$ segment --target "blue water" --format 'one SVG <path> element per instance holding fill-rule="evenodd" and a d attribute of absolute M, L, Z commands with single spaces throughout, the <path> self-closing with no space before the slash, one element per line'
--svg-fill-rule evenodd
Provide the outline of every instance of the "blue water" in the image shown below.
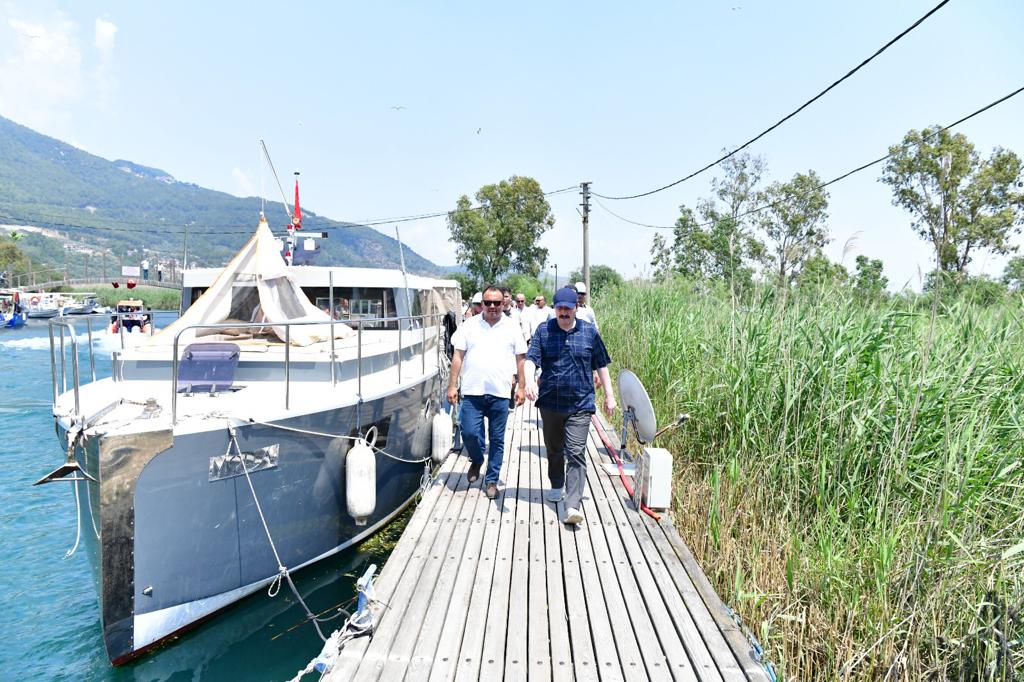
<path fill-rule="evenodd" d="M 47 322 L 33 321 L 20 330 L 0 330 L 0 432 L 4 438 L 0 456 L 0 559 L 3 578 L 0 584 L 0 680 L 276 680 L 289 679 L 321 651 L 321 642 L 286 588 L 270 599 L 263 590 L 234 606 L 204 625 L 151 654 L 116 669 L 109 665 L 102 642 L 99 608 L 90 566 L 83 546 L 69 559 L 62 558 L 75 541 L 75 510 L 72 484 L 56 483 L 35 487 L 31 484 L 61 464 L 65 457 L 55 435 L 50 407 L 52 397 Z M 369 563 L 383 564 L 387 549 L 357 549 L 340 554 L 294 575 L 297 586 L 312 610 L 318 614 L 344 603 L 351 609 L 355 580 Z M 109 376 L 111 339 L 97 341 L 97 376 Z M 80 369 L 84 380 L 90 369 L 83 349 Z M 325 634 L 340 625 L 340 620 L 327 624 Z M 157 325 L 162 328 L 171 318 L 158 316 Z M 398 533 L 400 525 L 392 524 L 388 533 Z"/>

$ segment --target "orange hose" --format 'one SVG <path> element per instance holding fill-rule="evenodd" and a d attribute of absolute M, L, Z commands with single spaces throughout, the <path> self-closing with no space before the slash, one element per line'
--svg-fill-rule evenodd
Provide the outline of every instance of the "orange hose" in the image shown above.
<path fill-rule="evenodd" d="M 634 490 L 631 484 L 627 480 L 625 476 L 623 466 L 617 450 L 613 445 L 605 432 L 601 423 L 598 419 L 596 413 L 592 417 L 592 422 L 595 426 L 599 436 L 607 450 L 610 452 L 617 465 L 621 481 L 630 497 L 634 497 Z M 641 502 L 640 506 L 641 510 L 659 522 L 662 517 Z"/>

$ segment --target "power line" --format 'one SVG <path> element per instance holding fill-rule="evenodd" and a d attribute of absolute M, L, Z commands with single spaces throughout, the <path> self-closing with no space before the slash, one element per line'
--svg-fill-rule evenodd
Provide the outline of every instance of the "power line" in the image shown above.
<path fill-rule="evenodd" d="M 48 227 L 70 229 L 88 229 L 130 233 L 151 233 L 153 230 L 139 229 L 142 225 L 160 229 L 165 235 L 183 235 L 186 231 L 169 229 L 180 225 L 172 222 L 152 222 L 101 217 L 104 222 L 122 225 L 130 225 L 136 227 L 114 227 L 103 225 L 76 225 L 65 223 L 69 216 L 33 211 L 31 218 L 0 214 L 0 220 L 8 220 L 25 222 L 30 221 L 44 222 Z M 311 231 L 318 231 L 344 229 L 352 227 L 369 227 L 394 224 L 446 216 L 460 209 L 451 210 L 392 218 L 383 218 L 364 221 L 336 220 L 342 225 L 329 225 Z M 210 235 L 252 234 L 253 230 L 218 230 L 214 231 L 204 230 L 193 222 L 193 234 Z M 544 193 L 544 196 L 553 196 L 577 189 L 578 185 L 574 184 L 560 189 Z M 476 211 L 486 209 L 487 205 L 479 205 L 464 210 Z M 318 215 L 318 219 L 331 220 Z"/>
<path fill-rule="evenodd" d="M 392 224 L 443 217 L 455 212 L 463 210 L 468 211 L 476 211 L 483 210 L 489 207 L 487 204 L 463 209 L 454 209 L 416 215 L 393 218 L 376 219 L 364 221 L 360 221 L 356 224 L 366 226 L 388 225 Z M 544 193 L 543 196 L 552 196 L 575 190 L 579 187 L 576 183 L 567 187 Z"/>
<path fill-rule="evenodd" d="M 596 193 L 592 193 L 598 197 L 610 200 L 626 200 L 644 197 L 666 190 L 693 178 L 735 155 L 777 128 L 816 101 L 850 77 L 908 34 L 949 2 L 949 0 L 943 0 L 910 26 L 892 39 L 859 64 L 833 83 L 780 120 L 729 153 L 680 179 L 658 188 L 637 194 L 622 196 L 607 196 Z"/>
<path fill-rule="evenodd" d="M 961 118 L 954 122 L 930 133 L 926 138 L 934 137 L 963 123 L 1014 97 L 1024 91 L 1024 85 L 1006 95 Z M 891 152 L 886 155 L 859 166 L 815 187 L 807 191 L 815 191 L 839 182 L 853 175 L 885 161 L 894 156 L 896 152 Z M 642 223 L 628 219 L 610 210 L 601 202 L 597 200 L 598 205 L 605 211 L 616 218 L 630 224 L 655 229 L 675 229 L 675 226 L 667 226 Z M 785 200 L 780 200 L 751 209 L 736 216 L 736 220 L 746 217 L 777 206 L 785 202 Z M 697 224 L 696 227 L 708 227 L 720 222 L 712 220 Z"/>

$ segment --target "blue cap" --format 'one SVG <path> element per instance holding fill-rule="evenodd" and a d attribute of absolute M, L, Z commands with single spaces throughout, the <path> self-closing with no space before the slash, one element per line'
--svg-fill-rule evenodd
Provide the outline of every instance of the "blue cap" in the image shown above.
<path fill-rule="evenodd" d="M 575 290 L 570 287 L 563 287 L 556 292 L 553 299 L 553 307 L 559 307 L 576 308 L 577 304 L 577 294 Z"/>

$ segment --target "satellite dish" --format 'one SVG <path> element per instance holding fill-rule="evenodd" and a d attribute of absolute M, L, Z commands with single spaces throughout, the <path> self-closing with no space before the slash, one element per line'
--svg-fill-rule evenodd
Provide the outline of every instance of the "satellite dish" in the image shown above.
<path fill-rule="evenodd" d="M 655 414 L 652 404 L 644 387 L 637 376 L 629 370 L 621 370 L 618 379 L 618 387 L 623 411 L 632 418 L 637 435 L 642 442 L 648 443 L 653 440 L 657 432 Z"/>

